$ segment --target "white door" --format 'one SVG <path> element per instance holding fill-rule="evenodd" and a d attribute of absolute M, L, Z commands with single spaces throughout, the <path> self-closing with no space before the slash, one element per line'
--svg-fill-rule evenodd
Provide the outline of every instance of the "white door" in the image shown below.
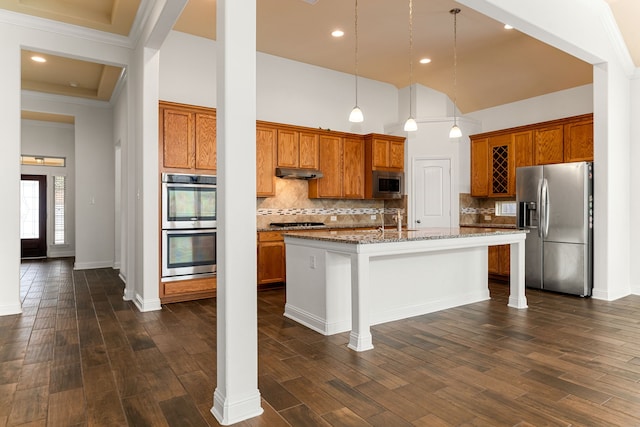
<path fill-rule="evenodd" d="M 450 159 L 419 159 L 414 162 L 413 185 L 415 197 L 414 206 L 414 216 L 417 228 L 438 227 L 450 227 L 452 223 L 451 220 L 451 163 Z"/>

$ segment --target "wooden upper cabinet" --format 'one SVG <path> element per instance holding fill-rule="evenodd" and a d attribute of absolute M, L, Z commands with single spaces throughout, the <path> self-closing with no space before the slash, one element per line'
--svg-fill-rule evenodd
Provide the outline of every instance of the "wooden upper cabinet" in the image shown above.
<path fill-rule="evenodd" d="M 489 149 L 489 197 L 503 197 L 515 195 L 515 177 L 513 141 L 510 134 L 489 137 L 488 145 Z"/>
<path fill-rule="evenodd" d="M 576 122 L 570 123 L 564 125 L 564 162 L 589 161 L 593 161 L 594 157 L 594 151 L 593 120 L 591 116 Z"/>
<path fill-rule="evenodd" d="M 536 165 L 562 163 L 564 160 L 564 148 L 563 144 L 564 126 L 560 124 L 539 128 L 534 130 L 534 161 Z"/>
<path fill-rule="evenodd" d="M 404 141 L 389 141 L 389 167 L 393 169 L 404 170 Z"/>
<path fill-rule="evenodd" d="M 192 115 L 187 111 L 164 108 L 160 108 L 160 115 L 161 120 L 160 127 L 160 137 L 162 157 L 162 166 L 165 168 L 173 168 L 188 169 L 192 167 L 193 151 L 193 136 Z"/>
<path fill-rule="evenodd" d="M 195 168 L 198 169 L 217 170 L 216 121 L 216 116 L 213 114 L 199 113 L 195 113 Z"/>
<path fill-rule="evenodd" d="M 373 152 L 372 164 L 373 168 L 388 168 L 390 163 L 389 148 L 389 141 L 376 138 L 373 138 L 372 143 L 372 154 Z"/>
<path fill-rule="evenodd" d="M 277 136 L 277 167 L 288 167 L 295 168 L 299 167 L 299 132 L 294 130 L 284 129 L 278 129 Z"/>
<path fill-rule="evenodd" d="M 190 173 L 201 171 L 214 174 L 217 168 L 216 131 L 216 114 L 215 109 L 164 102 L 159 103 L 159 119 L 160 167 L 161 171 L 168 171 Z"/>
<path fill-rule="evenodd" d="M 320 135 L 319 140 L 319 167 L 323 174 L 323 178 L 317 179 L 313 179 L 309 181 L 309 198 L 342 198 L 343 174 L 343 160 L 342 156 L 343 152 L 343 141 L 341 137 L 330 135 Z"/>
<path fill-rule="evenodd" d="M 319 149 L 319 136 L 317 133 L 307 132 L 300 132 L 299 137 L 299 168 L 318 169 L 319 167 L 318 155 Z"/>
<path fill-rule="evenodd" d="M 404 138 L 395 137 L 386 135 L 379 135 L 373 134 L 365 136 L 366 163 L 366 167 L 372 170 L 386 170 L 404 172 Z"/>
<path fill-rule="evenodd" d="M 294 129 L 284 128 L 278 128 L 277 147 L 277 167 L 318 169 L 318 148 L 319 134 L 309 131 L 299 131 Z"/>
<path fill-rule="evenodd" d="M 256 187 L 257 197 L 270 197 L 276 195 L 275 180 L 276 150 L 277 130 L 268 126 L 258 125 L 256 127 Z"/>
<path fill-rule="evenodd" d="M 363 199 L 365 190 L 365 181 L 364 177 L 365 169 L 365 158 L 364 139 L 360 138 L 345 138 L 343 142 L 343 197 L 351 199 Z"/>
<path fill-rule="evenodd" d="M 471 138 L 471 195 L 477 197 L 484 196 L 488 196 L 489 178 L 489 159 L 488 138 L 481 138 L 475 139 Z"/>
<path fill-rule="evenodd" d="M 471 195 L 478 197 L 502 197 L 515 195 L 515 172 L 518 167 L 580 161 L 593 161 L 593 114 L 588 114 L 557 120 L 484 133 L 471 136 Z"/>
<path fill-rule="evenodd" d="M 513 133 L 512 135 L 515 157 L 515 167 L 531 166 L 534 164 L 533 153 L 533 133 L 531 130 L 525 131 Z"/>

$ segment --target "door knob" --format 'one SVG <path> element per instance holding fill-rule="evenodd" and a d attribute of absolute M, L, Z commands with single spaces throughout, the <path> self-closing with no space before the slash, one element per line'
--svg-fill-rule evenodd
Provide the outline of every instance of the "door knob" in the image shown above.
<path fill-rule="evenodd" d="M 415 221 L 419 224 L 421 223 L 421 220 L 420 221 L 419 219 Z"/>

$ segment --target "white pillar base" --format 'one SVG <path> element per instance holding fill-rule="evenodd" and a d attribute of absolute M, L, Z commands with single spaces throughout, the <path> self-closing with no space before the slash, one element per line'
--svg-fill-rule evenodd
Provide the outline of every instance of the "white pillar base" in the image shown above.
<path fill-rule="evenodd" d="M 263 412 L 259 390 L 257 390 L 251 395 L 233 402 L 221 394 L 220 390 L 216 389 L 214 393 L 214 405 L 211 411 L 218 422 L 223 425 L 228 425 L 261 415 Z"/>

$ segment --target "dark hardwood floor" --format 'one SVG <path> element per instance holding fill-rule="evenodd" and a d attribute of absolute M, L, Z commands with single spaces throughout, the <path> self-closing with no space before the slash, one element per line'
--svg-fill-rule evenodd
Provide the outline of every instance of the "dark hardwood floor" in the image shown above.
<path fill-rule="evenodd" d="M 348 333 L 325 337 L 282 317 L 285 292 L 272 290 L 259 293 L 259 384 L 265 415 L 237 424 L 241 426 L 542 426 L 640 426 L 640 295 L 610 302 L 528 291 L 529 310 L 517 310 L 506 307 L 507 285 L 491 282 L 492 300 L 373 327 L 374 349 L 360 354 L 347 349 Z M 71 259 L 23 262 L 21 285 L 24 314 L 0 317 L 0 426 L 218 426 L 210 411 L 216 380 L 215 299 L 165 305 L 161 311 L 140 314 L 132 304 L 122 300 L 123 285 L 113 269 L 73 271 Z"/>

